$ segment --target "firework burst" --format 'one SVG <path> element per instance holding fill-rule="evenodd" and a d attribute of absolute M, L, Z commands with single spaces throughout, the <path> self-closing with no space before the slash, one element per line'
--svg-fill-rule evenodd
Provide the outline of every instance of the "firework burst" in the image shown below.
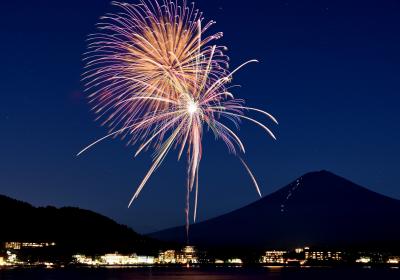
<path fill-rule="evenodd" d="M 78 156 L 104 139 L 119 137 L 126 139 L 128 144 L 138 144 L 135 156 L 150 148 L 154 148 L 153 163 L 131 199 L 129 205 L 136 199 L 150 177 L 160 165 L 171 148 L 178 149 L 178 160 L 185 152 L 188 160 L 187 177 L 186 223 L 188 230 L 190 193 L 195 190 L 194 220 L 196 220 L 198 189 L 198 174 L 202 153 L 203 128 L 209 129 L 227 145 L 229 151 L 234 154 L 244 153 L 245 149 L 241 140 L 232 129 L 222 122 L 224 118 L 232 122 L 236 128 L 242 119 L 255 123 L 275 139 L 274 135 L 268 127 L 261 122 L 244 115 L 245 111 L 250 110 L 262 114 L 277 124 L 276 118 L 263 110 L 244 106 L 244 100 L 236 99 L 230 91 L 233 74 L 245 65 L 257 60 L 251 60 L 241 65 L 230 73 L 229 69 L 228 58 L 224 53 L 225 47 L 212 43 L 221 37 L 222 32 L 206 36 L 207 31 L 215 23 L 212 21 L 205 23 L 202 13 L 184 1 L 169 1 L 144 0 L 137 4 L 112 2 L 121 11 L 102 17 L 98 26 L 99 32 L 88 37 L 88 51 L 85 55 L 86 66 L 83 78 L 92 108 L 101 124 L 109 128 L 109 133 L 83 149 Z M 243 165 L 250 176 L 260 197 L 260 190 L 254 176 L 246 163 L 239 157 Z"/>

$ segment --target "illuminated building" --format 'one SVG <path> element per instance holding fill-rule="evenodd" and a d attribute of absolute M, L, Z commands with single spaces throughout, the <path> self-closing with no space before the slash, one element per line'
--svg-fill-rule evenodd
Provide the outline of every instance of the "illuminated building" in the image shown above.
<path fill-rule="evenodd" d="M 284 264 L 285 262 L 285 260 L 284 255 L 288 252 L 284 251 L 278 251 L 272 250 L 274 251 L 266 251 L 264 255 L 261 258 L 260 262 L 262 263 L 279 264 Z"/>
<path fill-rule="evenodd" d="M 26 248 L 40 248 L 52 246 L 54 246 L 57 244 L 54 242 L 43 242 L 39 243 L 33 242 L 5 242 L 5 246 L 4 244 L 5 249 L 14 250 L 20 250 Z"/>
<path fill-rule="evenodd" d="M 182 254 L 178 256 L 178 263 L 187 264 L 187 263 L 191 264 L 198 263 L 198 260 L 196 251 L 194 247 L 192 246 L 185 246 L 183 250 L 182 249 Z"/>
<path fill-rule="evenodd" d="M 176 262 L 176 255 L 175 250 L 166 250 L 168 251 L 161 252 L 158 257 L 157 259 L 157 263 L 166 264 L 175 264 Z"/>
<path fill-rule="evenodd" d="M 390 256 L 387 261 L 388 264 L 400 264 L 400 256 Z"/>
<path fill-rule="evenodd" d="M 299 254 L 303 252 L 305 250 L 302 248 L 296 248 L 295 251 L 295 253 Z"/>
<path fill-rule="evenodd" d="M 19 242 L 5 242 L 4 248 L 6 249 L 10 249 L 17 250 L 21 249 L 21 243 Z"/>
<path fill-rule="evenodd" d="M 155 258 L 152 256 L 136 256 L 136 262 L 137 260 L 136 264 L 141 265 L 151 265 L 155 263 Z"/>
<path fill-rule="evenodd" d="M 92 259 L 94 258 L 88 257 L 84 255 L 77 254 L 72 257 L 75 263 L 81 264 L 94 266 L 95 265 L 100 265 L 100 262 L 97 260 Z"/>
<path fill-rule="evenodd" d="M 6 252 L 7 256 L 7 263 L 14 264 L 12 263 L 17 263 L 17 255 L 9 251 Z"/>
<path fill-rule="evenodd" d="M 4 266 L 8 264 L 7 263 L 4 259 L 4 257 L 0 257 L 0 266 Z"/>
<path fill-rule="evenodd" d="M 84 255 L 80 255 L 78 254 L 73 256 L 74 262 L 80 264 L 95 266 L 104 266 L 113 265 L 117 266 L 122 265 L 120 266 L 129 265 L 149 265 L 154 264 L 154 257 L 150 256 L 137 256 L 136 254 L 130 255 L 123 255 L 116 253 L 111 254 L 106 254 L 97 258 L 98 259 L 93 259 L 92 257 L 88 257 Z"/>
<path fill-rule="evenodd" d="M 238 258 L 232 258 L 234 259 L 229 259 L 228 258 L 227 263 L 232 264 L 240 265 L 243 264 L 242 260 Z"/>
<path fill-rule="evenodd" d="M 356 263 L 362 263 L 364 264 L 369 263 L 371 262 L 371 258 L 370 257 L 362 256 L 356 260 Z"/>
<path fill-rule="evenodd" d="M 164 264 L 194 264 L 199 262 L 198 259 L 197 252 L 193 246 L 185 246 L 182 251 L 168 250 L 160 253 L 156 261 L 157 263 Z"/>
<path fill-rule="evenodd" d="M 107 254 L 100 257 L 101 263 L 103 263 L 107 265 L 125 265 L 134 264 L 133 258 L 129 256 L 120 255 L 116 253 L 112 254 Z"/>
<path fill-rule="evenodd" d="M 305 253 L 305 258 L 306 260 L 323 261 L 341 261 L 342 259 L 342 252 L 322 251 L 312 251 L 306 250 Z"/>
<path fill-rule="evenodd" d="M 50 262 L 45 262 L 42 264 L 44 264 L 46 268 L 52 268 L 54 265 L 54 263 Z"/>
<path fill-rule="evenodd" d="M 150 256 L 137 256 L 136 254 L 130 255 L 122 255 L 115 253 L 113 254 L 107 254 L 103 256 L 100 257 L 100 261 L 102 264 L 109 265 L 129 265 L 148 264 L 154 264 L 154 257 Z"/>

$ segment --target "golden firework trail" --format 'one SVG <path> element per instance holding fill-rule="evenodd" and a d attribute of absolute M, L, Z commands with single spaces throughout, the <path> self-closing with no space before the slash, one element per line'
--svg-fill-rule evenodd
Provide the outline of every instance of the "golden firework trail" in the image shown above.
<path fill-rule="evenodd" d="M 126 139 L 128 144 L 138 144 L 135 156 L 151 147 L 155 150 L 152 164 L 129 202 L 128 208 L 138 196 L 150 177 L 161 164 L 171 148 L 178 149 L 178 159 L 186 152 L 188 164 L 187 173 L 186 230 L 189 226 L 189 209 L 190 193 L 195 190 L 194 222 L 196 220 L 197 208 L 199 167 L 202 156 L 202 140 L 204 127 L 209 129 L 227 145 L 229 152 L 236 154 L 246 152 L 242 141 L 232 129 L 222 122 L 223 118 L 229 120 L 237 128 L 242 119 L 255 123 L 275 139 L 274 135 L 266 125 L 259 121 L 244 115 L 245 110 L 260 113 L 276 123 L 276 119 L 271 114 L 259 109 L 245 106 L 243 99 L 236 99 L 231 91 L 234 86 L 229 86 L 234 74 L 244 66 L 257 60 L 247 61 L 232 71 L 229 71 L 228 57 L 224 54 L 226 47 L 215 45 L 215 41 L 222 37 L 222 33 L 207 35 L 209 28 L 215 23 L 211 21 L 205 23 L 202 13 L 184 0 L 165 1 L 143 0 L 136 4 L 115 2 L 111 3 L 119 8 L 119 12 L 106 14 L 98 25 L 98 32 L 88 37 L 88 48 L 84 60 L 86 64 L 83 78 L 91 107 L 101 124 L 108 128 L 108 134 L 92 143 L 77 154 L 79 155 L 105 139 L 119 137 Z M 239 157 L 243 165 L 250 176 L 259 195 L 261 193 L 255 178 L 247 164 Z"/>

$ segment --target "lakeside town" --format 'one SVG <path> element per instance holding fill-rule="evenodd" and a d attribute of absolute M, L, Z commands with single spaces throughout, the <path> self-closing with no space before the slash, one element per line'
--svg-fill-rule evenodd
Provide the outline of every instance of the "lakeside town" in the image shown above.
<path fill-rule="evenodd" d="M 19 258 L 21 250 L 30 250 L 34 252 L 35 249 L 51 247 L 57 246 L 55 242 L 45 242 L 41 243 L 29 242 L 4 242 L 0 251 L 0 268 L 15 267 L 44 267 L 48 268 L 70 266 L 107 267 L 152 266 L 166 266 L 170 265 L 181 266 L 198 266 L 202 265 L 229 266 L 240 266 L 248 264 L 245 261 L 237 257 L 223 259 L 213 257 L 206 252 L 201 250 L 197 250 L 194 246 L 184 246 L 180 250 L 172 249 L 160 251 L 157 255 L 137 255 L 136 253 L 126 254 L 121 254 L 116 252 L 100 255 L 91 256 L 80 253 L 73 255 L 68 263 L 62 263 L 46 261 L 33 261 Z M 288 250 L 266 250 L 252 265 L 256 264 L 266 266 L 308 266 L 331 265 L 361 265 L 365 266 L 380 265 L 384 265 L 394 267 L 400 267 L 400 256 L 391 254 L 387 252 L 348 252 L 332 250 L 319 250 L 308 247 L 302 247 Z"/>

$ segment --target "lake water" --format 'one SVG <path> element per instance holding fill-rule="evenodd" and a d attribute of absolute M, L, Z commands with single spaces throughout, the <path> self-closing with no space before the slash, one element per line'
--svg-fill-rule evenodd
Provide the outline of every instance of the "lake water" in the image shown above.
<path fill-rule="evenodd" d="M 310 268 L 304 267 L 287 267 L 281 268 L 277 267 L 243 268 L 223 268 L 136 268 L 124 268 L 94 269 L 86 268 L 76 269 L 9 269 L 5 270 L 0 269 L 0 279 L 3 280 L 159 280 L 157 279 L 181 280 L 271 280 L 291 279 L 296 280 L 327 280 L 331 279 L 340 280 L 349 279 L 400 280 L 400 269 L 394 268 L 345 267 L 341 268 L 317 267 Z"/>

